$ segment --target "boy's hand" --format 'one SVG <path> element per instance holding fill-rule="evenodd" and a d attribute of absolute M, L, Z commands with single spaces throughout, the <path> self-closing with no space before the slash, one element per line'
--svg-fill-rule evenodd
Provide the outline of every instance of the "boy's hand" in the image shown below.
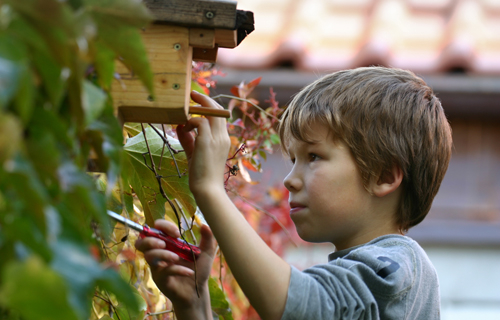
<path fill-rule="evenodd" d="M 202 236 L 200 245 L 201 253 L 196 261 L 196 270 L 194 264 L 181 258 L 176 254 L 165 249 L 165 243 L 157 238 L 147 237 L 136 241 L 135 246 L 138 250 L 144 253 L 144 256 L 150 267 L 152 273 L 153 279 L 160 290 L 170 299 L 174 306 L 176 314 L 179 319 L 184 318 L 189 319 L 196 315 L 197 318 L 211 317 L 211 313 L 210 298 L 208 288 L 208 282 L 216 248 L 216 243 L 209 226 L 203 225 L 200 232 Z M 165 233 L 176 238 L 180 236 L 177 226 L 173 223 L 163 220 L 155 220 L 155 227 Z M 196 272 L 197 286 L 200 294 L 199 298 L 196 290 L 195 277 Z"/>
<path fill-rule="evenodd" d="M 216 189 L 223 189 L 225 166 L 230 146 L 230 139 L 227 130 L 226 119 L 218 117 L 193 117 L 184 125 L 177 126 L 177 133 L 179 140 L 185 151 L 189 164 L 189 180 L 190 188 L 195 196 Z M 204 107 L 218 109 L 224 109 L 209 97 L 192 90 L 191 98 Z M 197 133 L 196 137 L 192 134 L 193 129 L 197 129 Z"/>

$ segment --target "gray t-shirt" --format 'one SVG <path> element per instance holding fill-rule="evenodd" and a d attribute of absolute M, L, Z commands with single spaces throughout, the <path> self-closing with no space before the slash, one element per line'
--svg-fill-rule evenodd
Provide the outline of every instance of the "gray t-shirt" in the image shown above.
<path fill-rule="evenodd" d="M 440 305 L 438 281 L 436 271 L 422 248 L 409 237 L 397 235 L 387 235 L 375 239 L 363 245 L 329 254 L 329 263 L 317 265 L 302 272 L 292 267 L 287 300 L 282 319 L 312 319 L 316 320 L 329 319 L 355 319 L 434 320 L 440 318 Z"/>

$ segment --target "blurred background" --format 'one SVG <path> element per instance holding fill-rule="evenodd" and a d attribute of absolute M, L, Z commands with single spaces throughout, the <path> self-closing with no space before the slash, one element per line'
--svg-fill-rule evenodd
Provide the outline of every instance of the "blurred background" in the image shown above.
<path fill-rule="evenodd" d="M 424 247 L 437 270 L 440 278 L 442 305 L 442 319 L 500 319 L 500 0 L 238 0 L 238 9 L 253 11 L 256 29 L 238 48 L 219 51 L 217 64 L 227 76 L 217 78 L 216 94 L 228 94 L 233 84 L 262 77 L 261 85 L 252 92 L 259 101 L 267 101 L 272 86 L 280 105 L 286 104 L 296 92 L 322 75 L 338 70 L 363 66 L 378 65 L 409 69 L 423 77 L 440 99 L 453 129 L 454 149 L 449 169 L 427 219 L 408 233 Z M 285 259 L 301 269 L 327 261 L 327 255 L 334 247 L 325 245 L 306 246 L 288 248 Z M 257 177 L 263 187 L 280 183 L 291 168 L 278 151 L 263 164 L 263 173 Z"/>

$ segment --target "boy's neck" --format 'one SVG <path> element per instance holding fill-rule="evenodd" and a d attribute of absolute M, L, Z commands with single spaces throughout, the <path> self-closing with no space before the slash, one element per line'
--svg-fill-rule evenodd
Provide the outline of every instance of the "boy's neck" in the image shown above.
<path fill-rule="evenodd" d="M 343 241 L 335 241 L 333 244 L 335 245 L 336 251 L 344 250 L 353 247 L 365 244 L 381 236 L 394 234 L 399 235 L 403 235 L 400 230 L 398 225 L 390 221 L 378 221 L 381 223 L 375 226 L 372 224 L 372 228 L 365 228 L 360 230 L 347 239 Z"/>

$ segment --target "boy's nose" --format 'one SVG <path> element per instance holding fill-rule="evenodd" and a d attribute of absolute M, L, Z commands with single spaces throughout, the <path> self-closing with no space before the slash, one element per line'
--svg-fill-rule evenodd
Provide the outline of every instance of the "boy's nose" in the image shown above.
<path fill-rule="evenodd" d="M 301 180 L 294 171 L 296 170 L 292 170 L 285 178 L 283 182 L 285 187 L 291 192 L 295 192 L 299 190 L 302 186 L 302 182 Z"/>

